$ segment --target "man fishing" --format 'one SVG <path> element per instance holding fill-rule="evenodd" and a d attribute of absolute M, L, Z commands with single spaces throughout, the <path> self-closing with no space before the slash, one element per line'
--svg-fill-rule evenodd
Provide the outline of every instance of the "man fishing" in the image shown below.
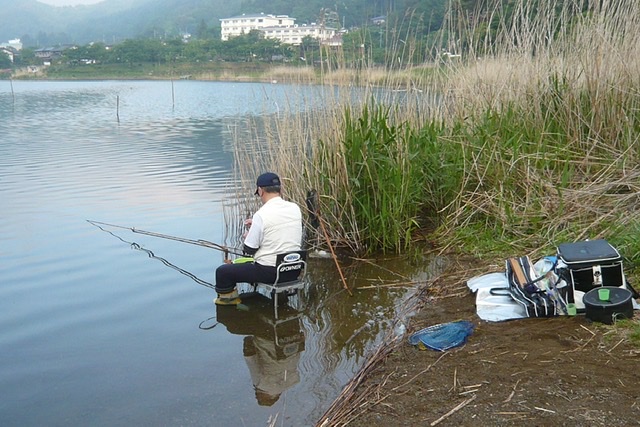
<path fill-rule="evenodd" d="M 243 251 L 248 255 L 253 257 L 253 262 L 245 263 L 233 263 L 227 261 L 216 269 L 216 280 L 215 287 L 218 297 L 213 301 L 218 305 L 236 305 L 241 303 L 236 287 L 236 283 L 274 283 L 276 276 L 276 258 L 278 253 L 300 250 L 302 241 L 302 218 L 301 211 L 298 205 L 292 202 L 286 201 L 281 197 L 281 182 L 278 175 L 268 171 L 257 178 L 255 195 L 259 196 L 263 205 L 251 218 L 245 221 L 245 225 L 249 226 L 243 245 Z"/>

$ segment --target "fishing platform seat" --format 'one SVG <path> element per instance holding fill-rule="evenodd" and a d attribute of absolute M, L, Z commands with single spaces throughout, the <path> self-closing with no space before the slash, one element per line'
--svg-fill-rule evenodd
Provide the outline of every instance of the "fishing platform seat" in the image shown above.
<path fill-rule="evenodd" d="M 278 320 L 278 298 L 279 294 L 285 294 L 287 297 L 295 294 L 305 286 L 306 264 L 307 252 L 302 250 L 278 254 L 276 258 L 276 280 L 272 283 L 266 283 L 258 282 L 252 284 L 255 292 L 258 287 L 262 287 L 273 297 L 275 315 L 275 319 Z M 300 294 L 297 299 L 301 301 Z"/>
<path fill-rule="evenodd" d="M 279 356 L 284 355 L 285 357 L 293 352 L 297 353 L 304 349 L 304 345 L 305 337 L 301 322 L 302 313 L 298 311 L 287 311 L 281 318 L 277 319 L 271 316 L 260 315 L 260 319 L 272 329 L 270 329 L 276 348 L 276 354 Z"/>

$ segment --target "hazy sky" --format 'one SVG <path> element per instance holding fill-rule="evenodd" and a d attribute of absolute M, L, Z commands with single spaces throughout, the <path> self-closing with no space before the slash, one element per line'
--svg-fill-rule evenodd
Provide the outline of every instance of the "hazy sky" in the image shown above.
<path fill-rule="evenodd" d="M 65 6 L 87 4 L 95 4 L 105 0 L 38 0 L 39 2 L 44 3 L 55 6 Z"/>

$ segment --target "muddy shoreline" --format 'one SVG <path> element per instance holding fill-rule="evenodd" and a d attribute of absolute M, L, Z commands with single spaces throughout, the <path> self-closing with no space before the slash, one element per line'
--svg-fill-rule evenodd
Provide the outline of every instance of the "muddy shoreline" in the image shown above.
<path fill-rule="evenodd" d="M 360 426 L 383 425 L 404 426 L 427 425 L 475 426 L 480 425 L 511 426 L 619 426 L 640 425 L 640 390 L 637 385 L 640 350 L 627 339 L 624 329 L 592 322 L 583 316 L 517 320 L 493 323 L 480 320 L 475 312 L 475 295 L 463 287 L 465 278 L 444 275 L 449 278 L 425 286 L 416 296 L 421 299 L 421 308 L 409 321 L 407 334 L 401 339 L 391 339 L 371 356 L 369 363 L 345 390 L 317 426 Z M 445 352 L 418 349 L 407 342 L 408 334 L 424 327 L 455 320 L 469 320 L 477 326 L 465 345 Z"/>

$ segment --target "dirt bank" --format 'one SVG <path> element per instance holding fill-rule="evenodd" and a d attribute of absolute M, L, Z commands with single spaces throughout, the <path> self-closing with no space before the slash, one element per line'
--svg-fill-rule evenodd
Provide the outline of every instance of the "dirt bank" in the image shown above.
<path fill-rule="evenodd" d="M 451 289 L 447 294 L 434 289 L 423 293 L 425 305 L 410 321 L 410 332 L 435 324 L 462 319 L 472 321 L 477 327 L 465 346 L 443 352 L 421 350 L 408 344 L 406 337 L 379 350 L 356 386 L 347 389 L 318 425 L 390 426 L 442 425 L 447 426 L 621 426 L 640 425 L 640 350 L 632 345 L 622 329 L 591 322 L 583 316 L 519 320 L 497 323 L 483 322 L 475 315 L 475 296 L 461 287 L 462 280 L 453 278 L 454 283 L 440 283 L 439 289 Z"/>

